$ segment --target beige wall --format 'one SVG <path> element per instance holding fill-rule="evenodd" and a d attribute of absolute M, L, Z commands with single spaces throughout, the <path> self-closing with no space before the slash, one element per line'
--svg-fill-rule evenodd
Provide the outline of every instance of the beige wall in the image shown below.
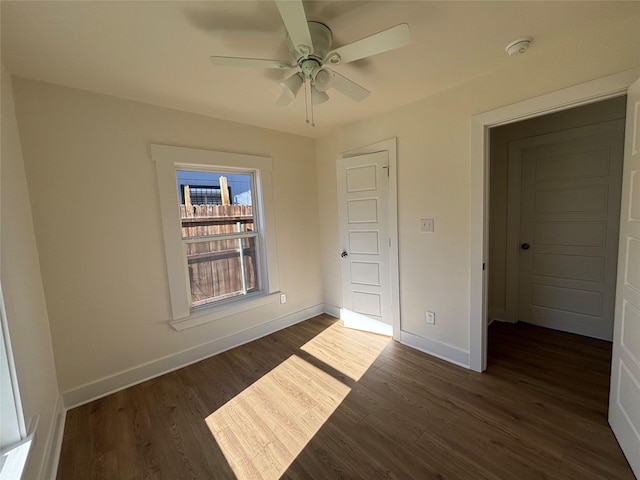
<path fill-rule="evenodd" d="M 313 139 L 301 137 L 23 79 L 14 79 L 17 116 L 24 147 L 25 160 L 60 386 L 63 392 L 155 361 L 322 303 L 321 263 L 319 257 L 317 186 Z M 155 168 L 150 156 L 151 143 L 269 156 L 273 158 L 273 178 L 280 287 L 287 295 L 286 305 L 272 305 L 177 333 L 168 323 L 171 315 Z"/>
<path fill-rule="evenodd" d="M 470 229 L 469 199 L 470 183 L 470 120 L 473 115 L 638 66 L 640 57 L 639 45 L 623 54 L 577 55 L 571 64 L 561 64 L 557 56 L 515 57 L 507 68 L 431 96 L 383 115 L 350 125 L 320 139 L 317 144 L 318 178 L 320 185 L 320 219 L 323 254 L 325 299 L 328 303 L 339 306 L 341 302 L 338 244 L 335 160 L 341 152 L 396 136 L 398 141 L 398 212 L 401 329 L 426 340 L 427 349 L 434 344 L 441 352 L 449 347 L 469 352 L 470 308 Z M 420 234 L 419 218 L 435 218 L 435 234 Z M 436 325 L 427 325 L 424 319 L 426 309 L 436 311 Z"/>
<path fill-rule="evenodd" d="M 47 451 L 51 441 L 51 432 L 56 416 L 56 408 L 59 397 L 55 364 L 37 249 L 22 152 L 14 108 L 11 77 L 7 69 L 2 64 L 1 94 L 0 211 L 0 274 L 9 330 L 26 424 L 38 418 L 37 440 L 30 455 L 24 478 L 37 479 L 47 457 Z"/>
<path fill-rule="evenodd" d="M 626 111 L 626 96 L 616 98 L 528 120 L 491 129 L 490 134 L 490 217 L 489 266 L 489 317 L 510 321 L 517 321 L 517 318 L 508 318 L 506 310 L 506 266 L 507 214 L 508 165 L 509 142 L 544 134 L 619 119 L 624 119 Z"/>

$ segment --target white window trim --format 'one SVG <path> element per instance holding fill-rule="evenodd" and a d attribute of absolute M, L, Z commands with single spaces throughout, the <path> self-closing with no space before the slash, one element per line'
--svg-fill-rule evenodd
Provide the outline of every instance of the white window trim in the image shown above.
<path fill-rule="evenodd" d="M 160 204 L 172 313 L 171 325 L 177 330 L 181 330 L 213 321 L 244 311 L 277 301 L 279 292 L 278 270 L 272 183 L 272 159 L 267 157 L 189 148 L 151 144 L 151 156 L 156 165 Z M 188 272 L 184 255 L 176 178 L 176 170 L 218 168 L 225 171 L 232 171 L 235 167 L 240 172 L 248 169 L 254 171 L 257 206 L 255 215 L 261 232 L 264 249 L 261 253 L 262 271 L 267 271 L 263 281 L 261 293 L 239 298 L 233 301 L 191 309 Z"/>
<path fill-rule="evenodd" d="M 2 355 L 0 378 L 0 387 L 5 395 L 1 414 L 2 422 L 2 428 L 9 430 L 8 435 L 16 441 L 10 445 L 0 445 L 0 480 L 21 478 L 27 462 L 37 424 L 37 418 L 34 426 L 30 426 L 29 433 L 26 429 L 16 370 L 12 350 L 9 331 L 1 284 L 0 287 L 0 341 L 2 345 L 0 355 Z"/>

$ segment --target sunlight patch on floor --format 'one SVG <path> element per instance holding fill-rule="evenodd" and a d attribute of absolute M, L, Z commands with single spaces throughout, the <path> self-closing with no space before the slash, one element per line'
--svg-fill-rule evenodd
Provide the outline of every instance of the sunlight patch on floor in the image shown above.
<path fill-rule="evenodd" d="M 299 357 L 294 355 L 245 390 L 208 417 L 206 422 L 238 479 L 278 479 L 351 390 L 347 386 Z"/>
<path fill-rule="evenodd" d="M 350 392 L 350 387 L 297 355 L 293 355 L 207 417 L 206 422 L 238 480 L 258 479 L 269 480 L 279 479 L 290 465 Z M 322 332 L 306 344 L 301 349 L 355 380 L 359 379 L 373 362 L 390 339 L 382 336 L 346 329 L 340 323 L 336 323 Z"/>
<path fill-rule="evenodd" d="M 301 349 L 356 381 L 358 381 L 368 369 L 391 339 L 387 336 L 374 334 L 366 332 L 344 328 L 339 321 L 323 331 L 311 340 L 301 347 Z"/>

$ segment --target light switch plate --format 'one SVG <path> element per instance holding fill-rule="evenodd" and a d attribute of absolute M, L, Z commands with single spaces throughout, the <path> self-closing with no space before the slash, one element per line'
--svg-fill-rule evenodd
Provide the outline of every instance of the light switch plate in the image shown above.
<path fill-rule="evenodd" d="M 426 314 L 426 323 L 429 324 L 435 324 L 435 312 L 431 311 L 427 311 Z"/>

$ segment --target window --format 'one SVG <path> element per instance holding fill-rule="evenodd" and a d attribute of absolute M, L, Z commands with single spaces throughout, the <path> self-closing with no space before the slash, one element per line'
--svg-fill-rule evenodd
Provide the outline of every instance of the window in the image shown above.
<path fill-rule="evenodd" d="M 172 324 L 177 330 L 211 321 L 244 310 L 277 300 L 278 283 L 275 253 L 275 237 L 271 200 L 271 162 L 269 158 L 166 146 L 151 145 L 152 157 L 156 163 L 172 309 Z"/>
<path fill-rule="evenodd" d="M 187 262 L 192 308 L 226 299 L 261 291 L 259 269 L 260 261 L 258 224 L 254 218 L 251 195 L 237 196 L 236 203 L 232 203 L 231 188 L 227 184 L 234 183 L 238 191 L 249 192 L 254 189 L 254 176 L 251 172 L 245 173 L 230 173 L 218 169 L 214 171 L 192 171 L 178 170 L 176 175 L 178 188 L 182 195 L 180 207 L 181 233 Z M 185 183 L 192 177 L 197 177 L 203 185 L 195 186 Z M 214 183 L 220 183 L 226 194 L 221 196 L 222 189 Z M 249 200 L 244 202 L 237 201 L 242 198 Z"/>

